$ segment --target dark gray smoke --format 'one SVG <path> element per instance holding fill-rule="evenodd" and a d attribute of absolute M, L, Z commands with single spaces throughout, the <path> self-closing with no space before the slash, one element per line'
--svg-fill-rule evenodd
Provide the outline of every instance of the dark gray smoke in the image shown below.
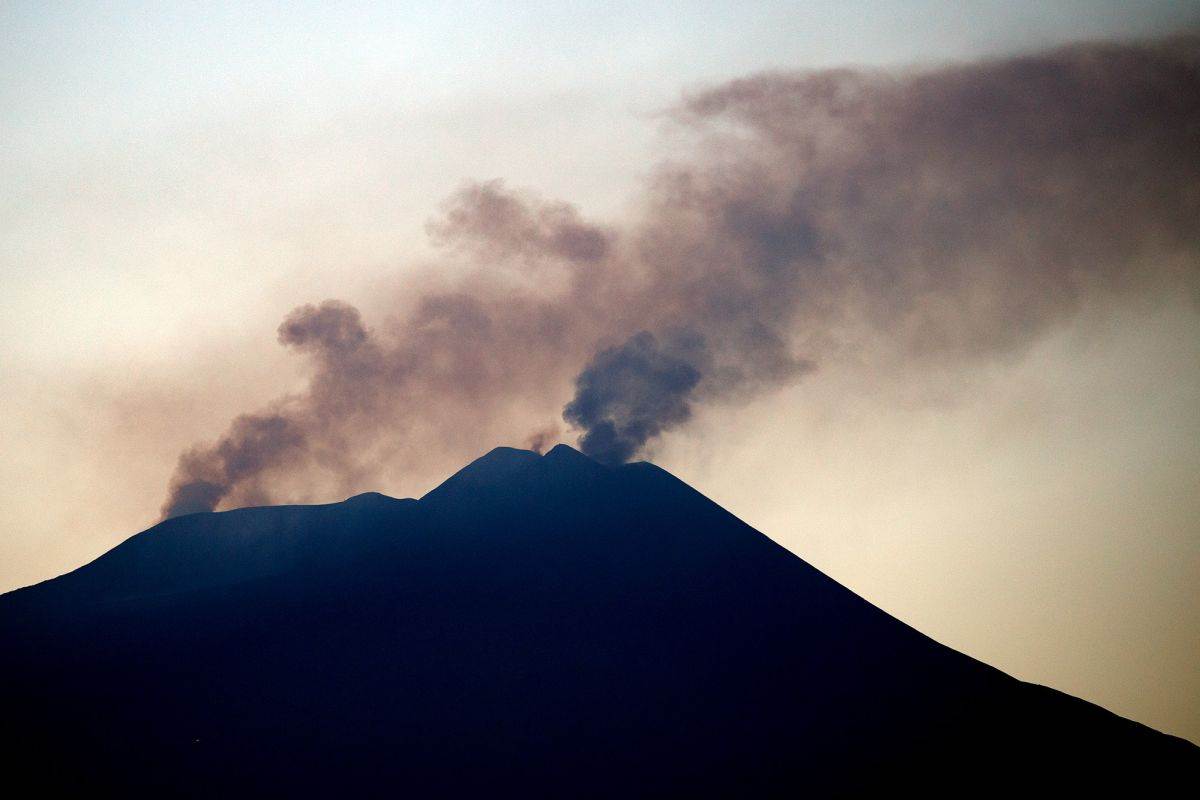
<path fill-rule="evenodd" d="M 702 376 L 701 365 L 696 363 L 703 354 L 703 341 L 687 336 L 681 346 L 663 347 L 651 333 L 642 331 L 622 345 L 601 350 L 576 378 L 576 396 L 563 410 L 564 419 L 584 432 L 578 443 L 585 452 L 606 463 L 622 463 L 628 460 L 650 439 L 690 418 L 692 395 Z"/>
<path fill-rule="evenodd" d="M 311 360 L 308 391 L 235 421 L 222 438 L 181 457 L 164 514 L 359 489 L 437 464 L 448 467 L 497 442 L 537 440 L 559 414 L 580 432 L 580 447 L 606 461 L 630 459 L 661 434 L 686 422 L 699 403 L 737 402 L 797 379 L 821 363 L 883 353 L 897 369 L 947 365 L 1017 353 L 1084 306 L 1197 289 L 1200 261 L 1200 40 L 1183 38 L 1145 45 L 1087 44 L 1042 54 L 915 72 L 845 70 L 750 76 L 689 97 L 673 114 L 679 135 L 692 141 L 650 180 L 637 222 L 620 228 L 587 221 L 571 206 L 513 192 L 497 181 L 464 187 L 428 228 L 445 253 L 445 264 L 406 283 L 394 316 L 373 331 L 353 307 L 332 302 L 298 309 L 281 326 L 279 339 Z"/>

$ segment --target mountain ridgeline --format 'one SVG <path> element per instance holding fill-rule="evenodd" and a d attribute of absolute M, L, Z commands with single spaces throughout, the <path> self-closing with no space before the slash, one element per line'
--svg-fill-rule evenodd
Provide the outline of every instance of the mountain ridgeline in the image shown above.
<path fill-rule="evenodd" d="M 345 795 L 488 796 L 830 796 L 906 788 L 936 794 L 1151 789 L 1191 784 L 1200 773 L 1200 748 L 1054 690 L 1021 682 L 931 640 L 861 599 L 659 468 L 643 462 L 608 468 L 561 444 L 545 455 L 500 447 L 472 463 L 418 501 L 366 493 L 332 505 L 251 508 L 170 518 L 70 574 L 0 597 L 0 665 L 8 777 L 38 787 L 139 796 Z"/>

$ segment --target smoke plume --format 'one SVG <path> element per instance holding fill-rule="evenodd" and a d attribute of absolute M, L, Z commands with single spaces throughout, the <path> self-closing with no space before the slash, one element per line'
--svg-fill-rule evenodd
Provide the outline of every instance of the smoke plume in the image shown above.
<path fill-rule="evenodd" d="M 578 443 L 584 451 L 605 462 L 620 463 L 630 459 L 644 443 L 668 428 L 686 421 L 691 415 L 690 398 L 701 378 L 702 370 L 689 356 L 703 352 L 703 341 L 696 339 L 684 345 L 682 353 L 672 352 L 673 348 L 663 347 L 651 333 L 642 331 L 622 345 L 604 349 L 591 360 L 577 378 L 575 398 L 564 408 L 563 417 L 570 423 L 584 431 Z"/>
<path fill-rule="evenodd" d="M 446 453 L 459 460 L 491 442 L 537 440 L 559 414 L 578 431 L 584 451 L 611 463 L 633 458 L 657 437 L 685 423 L 699 403 L 738 402 L 792 381 L 826 362 L 882 347 L 899 367 L 992 358 L 1019 351 L 1087 305 L 1158 293 L 1197 291 L 1200 257 L 1200 39 L 1181 38 L 1143 45 L 1085 44 L 1041 54 L 919 71 L 842 70 L 750 76 L 687 97 L 671 116 L 688 149 L 654 171 L 632 224 L 613 226 L 586 220 L 571 206 L 512 191 L 497 181 L 467 186 L 449 200 L 428 230 L 444 252 L 445 266 L 405 282 L 399 312 L 375 331 L 352 306 L 332 301 L 296 309 L 278 330 L 281 343 L 310 359 L 308 390 L 236 420 L 221 438 L 181 456 L 164 515 L 354 488 Z"/>

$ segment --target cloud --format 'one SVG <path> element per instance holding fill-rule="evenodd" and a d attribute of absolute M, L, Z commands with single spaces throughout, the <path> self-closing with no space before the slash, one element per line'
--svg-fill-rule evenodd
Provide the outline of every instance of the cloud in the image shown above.
<path fill-rule="evenodd" d="M 300 485 L 358 489 L 384 471 L 413 468 L 440 457 L 459 461 L 482 447 L 548 428 L 561 411 L 586 451 L 610 462 L 631 459 L 662 434 L 686 423 L 698 403 L 738 402 L 798 379 L 822 364 L 880 348 L 898 369 L 965 363 L 1016 354 L 1084 306 L 1172 292 L 1196 292 L 1200 260 L 1200 39 L 1180 38 L 1144 45 L 1084 44 L 1039 54 L 918 71 L 840 70 L 745 77 L 686 97 L 671 117 L 688 146 L 653 172 L 631 223 L 619 226 L 586 221 L 572 205 L 510 190 L 499 180 L 466 186 L 447 201 L 429 229 L 446 262 L 398 288 L 400 310 L 377 331 L 366 327 L 356 309 L 333 301 L 297 309 L 280 327 L 280 341 L 311 359 L 308 390 L 234 422 L 222 438 L 181 456 L 165 514 L 270 498 Z"/>

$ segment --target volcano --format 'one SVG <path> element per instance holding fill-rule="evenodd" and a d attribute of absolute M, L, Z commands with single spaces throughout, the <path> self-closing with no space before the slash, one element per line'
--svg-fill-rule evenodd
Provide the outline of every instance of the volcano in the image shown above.
<path fill-rule="evenodd" d="M 933 794 L 1162 789 L 1190 784 L 1200 772 L 1200 748 L 1051 689 L 1019 681 L 923 635 L 857 596 L 658 467 L 643 462 L 610 468 L 560 444 L 545 455 L 508 448 L 493 449 L 417 501 L 367 493 L 330 505 L 261 507 L 175 517 L 133 537 L 75 572 L 0 597 L 5 775 L 37 787 L 133 796 L 347 795 L 487 796 L 827 796 L 907 789 Z"/>

